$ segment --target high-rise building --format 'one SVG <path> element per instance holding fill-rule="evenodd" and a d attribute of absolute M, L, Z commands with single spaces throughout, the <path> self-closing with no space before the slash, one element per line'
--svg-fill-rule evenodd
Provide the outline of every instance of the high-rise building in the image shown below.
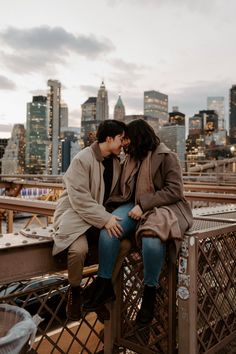
<path fill-rule="evenodd" d="M 4 154 L 2 158 L 2 173 L 5 174 L 24 174 L 25 158 L 25 129 L 23 124 L 15 124 L 13 127 L 11 137 L 8 142 L 7 146 L 6 146 Z"/>
<path fill-rule="evenodd" d="M 169 116 L 168 113 L 168 97 L 167 95 L 157 91 L 153 90 L 149 91 L 145 91 L 144 94 L 144 115 L 152 117 L 158 119 L 160 127 L 169 122 L 168 121 Z"/>
<path fill-rule="evenodd" d="M 67 128 L 68 126 L 68 105 L 64 102 L 60 104 L 60 132 L 61 132 L 63 128 Z"/>
<path fill-rule="evenodd" d="M 185 126 L 176 124 L 166 124 L 166 125 L 160 128 L 158 135 L 161 141 L 161 142 L 165 143 L 167 147 L 171 150 L 175 152 L 176 152 L 181 163 L 182 167 L 184 167 L 185 155 L 186 151 L 185 138 Z"/>
<path fill-rule="evenodd" d="M 47 100 L 47 96 L 33 96 L 32 102 L 27 103 L 27 110 L 26 133 L 26 140 L 25 163 L 25 173 L 34 174 L 44 174 L 46 170 L 47 162 L 47 152 L 48 144 L 47 146 L 48 138 L 47 134 L 48 132 L 48 121 Z"/>
<path fill-rule="evenodd" d="M 109 114 L 108 97 L 108 93 L 105 87 L 105 85 L 103 81 L 98 92 L 96 104 L 96 118 L 99 123 L 104 120 L 109 118 Z"/>
<path fill-rule="evenodd" d="M 4 154 L 6 146 L 7 146 L 9 139 L 7 138 L 0 138 L 0 173 L 2 173 L 2 160 L 1 160 Z"/>
<path fill-rule="evenodd" d="M 179 125 L 185 125 L 185 114 L 178 111 L 178 107 L 173 107 L 173 111 L 169 113 L 169 122 L 170 124 Z"/>
<path fill-rule="evenodd" d="M 126 115 L 124 118 L 124 122 L 127 124 L 134 120 L 141 119 L 145 120 L 153 129 L 158 136 L 158 132 L 159 126 L 158 121 L 155 117 L 151 117 L 143 115 Z"/>
<path fill-rule="evenodd" d="M 233 85 L 230 90 L 229 101 L 229 132 L 230 142 L 235 145 L 236 141 L 236 85 Z"/>
<path fill-rule="evenodd" d="M 207 110 L 214 110 L 218 115 L 218 129 L 221 130 L 225 129 L 225 112 L 224 97 L 207 97 Z"/>
<path fill-rule="evenodd" d="M 61 171 L 62 173 L 66 172 L 66 171 L 69 166 L 71 161 L 77 152 L 78 153 L 81 149 L 79 142 L 80 135 L 79 128 L 75 128 L 69 127 L 71 128 L 63 129 L 62 136 L 63 136 L 62 143 L 62 162 Z"/>
<path fill-rule="evenodd" d="M 97 120 L 96 110 L 97 108 L 97 98 L 95 97 L 89 97 L 81 106 L 82 110 L 81 121 L 81 138 L 84 142 L 84 146 L 89 146 L 91 143 L 91 136 L 95 136 L 100 121 Z"/>
<path fill-rule="evenodd" d="M 48 80 L 49 91 L 48 96 L 48 111 L 49 115 L 48 130 L 48 137 L 49 141 L 48 148 L 48 163 L 47 167 L 48 167 L 47 173 L 49 174 L 56 175 L 60 173 L 61 157 L 61 147 L 59 139 L 60 135 L 60 112 L 61 90 L 61 83 L 56 80 Z"/>
<path fill-rule="evenodd" d="M 124 121 L 125 113 L 125 107 L 123 103 L 120 94 L 116 104 L 114 108 L 114 118 L 115 120 Z"/>

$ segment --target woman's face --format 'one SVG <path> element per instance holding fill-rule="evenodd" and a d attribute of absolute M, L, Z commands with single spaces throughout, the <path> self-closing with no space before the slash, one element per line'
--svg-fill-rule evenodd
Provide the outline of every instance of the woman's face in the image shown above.
<path fill-rule="evenodd" d="M 125 136 L 123 139 L 123 148 L 125 152 L 127 152 L 128 146 L 129 146 L 131 141 L 129 137 Z"/>

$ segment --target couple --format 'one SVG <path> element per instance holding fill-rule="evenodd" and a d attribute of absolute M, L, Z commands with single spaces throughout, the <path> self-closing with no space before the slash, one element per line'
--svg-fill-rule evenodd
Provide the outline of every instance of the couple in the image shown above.
<path fill-rule="evenodd" d="M 77 319 L 81 317 L 80 302 L 80 285 L 84 261 L 87 254 L 89 240 L 94 242 L 97 234 L 99 238 L 99 265 L 98 276 L 87 291 L 90 296 L 84 300 L 83 311 L 98 311 L 105 303 L 115 299 L 112 283 L 121 266 L 122 261 L 129 251 L 130 245 L 127 241 L 135 231 L 136 243 L 141 247 L 144 267 L 144 289 L 141 307 L 137 315 L 136 322 L 143 325 L 152 321 L 156 295 L 156 288 L 165 256 L 166 246 L 166 241 L 170 239 L 181 240 L 184 233 L 192 224 L 192 215 L 191 210 L 183 195 L 183 187 L 181 169 L 176 155 L 161 143 L 151 127 L 144 120 L 140 119 L 131 122 L 126 126 L 121 122 L 113 120 L 108 120 L 101 123 L 98 129 L 96 142 L 76 155 L 64 177 L 65 190 L 61 196 L 55 213 L 54 224 L 56 232 L 55 236 L 54 255 L 68 248 L 68 278 L 71 285 L 69 292 L 67 308 L 67 314 L 70 319 Z M 122 166 L 117 158 L 123 146 L 127 154 Z"/>

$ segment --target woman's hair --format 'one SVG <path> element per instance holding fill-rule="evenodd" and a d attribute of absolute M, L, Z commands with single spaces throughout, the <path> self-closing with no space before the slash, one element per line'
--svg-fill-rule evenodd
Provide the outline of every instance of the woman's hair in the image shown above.
<path fill-rule="evenodd" d="M 143 160 L 147 155 L 149 151 L 154 151 L 160 143 L 160 139 L 155 133 L 153 129 L 147 122 L 142 119 L 138 119 L 129 123 L 126 127 L 126 136 L 130 139 L 130 143 L 127 149 L 127 151 L 130 155 L 132 157 L 136 160 Z"/>
<path fill-rule="evenodd" d="M 117 135 L 123 135 L 121 134 L 125 133 L 126 127 L 125 123 L 117 120 L 113 120 L 110 119 L 106 120 L 105 120 L 99 124 L 97 132 L 96 137 L 99 143 L 105 142 L 107 137 L 111 137 L 113 138 Z"/>

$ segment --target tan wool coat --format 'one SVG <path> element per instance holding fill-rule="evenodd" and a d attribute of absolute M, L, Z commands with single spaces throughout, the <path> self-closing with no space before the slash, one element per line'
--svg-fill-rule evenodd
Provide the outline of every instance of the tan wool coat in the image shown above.
<path fill-rule="evenodd" d="M 111 213 L 107 212 L 103 204 L 104 193 L 105 189 L 103 177 L 104 167 L 102 163 L 103 159 L 98 142 L 94 142 L 91 146 L 84 149 L 75 156 L 63 178 L 65 189 L 59 199 L 54 215 L 54 240 L 53 255 L 62 251 L 72 244 L 80 235 L 84 234 L 86 230 L 93 226 L 101 228 L 106 224 L 111 217 Z M 111 191 L 112 192 L 118 181 L 120 173 L 120 163 L 118 158 L 114 157 L 113 162 L 113 177 Z"/>

